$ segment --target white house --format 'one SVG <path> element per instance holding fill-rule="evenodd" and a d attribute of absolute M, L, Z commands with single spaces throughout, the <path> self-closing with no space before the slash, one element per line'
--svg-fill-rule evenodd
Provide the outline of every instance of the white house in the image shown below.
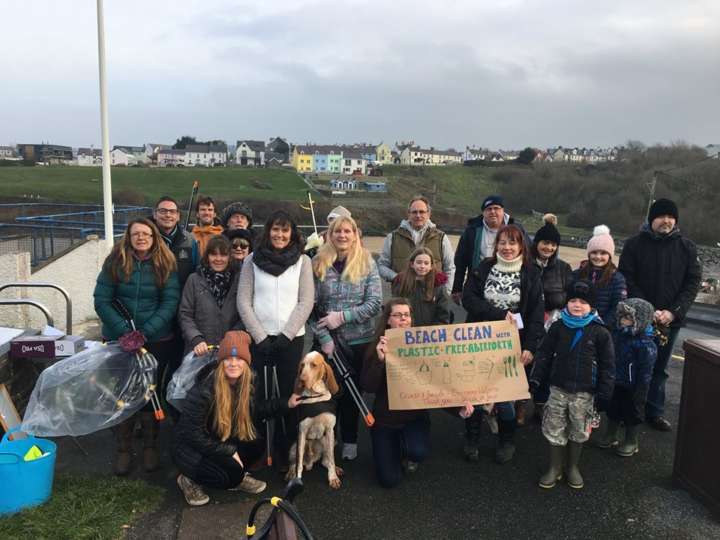
<path fill-rule="evenodd" d="M 344 151 L 342 158 L 342 173 L 350 175 L 355 174 L 366 175 L 367 165 L 367 160 L 363 158 L 360 152 L 348 152 Z"/>
<path fill-rule="evenodd" d="M 166 148 L 158 150 L 157 161 L 158 166 L 163 167 L 184 167 L 186 163 L 185 157 L 187 152 L 183 149 Z"/>
<path fill-rule="evenodd" d="M 225 144 L 217 145 L 198 144 L 194 145 L 187 145 L 185 149 L 185 166 L 205 167 L 225 166 L 227 162 L 227 147 Z"/>
<path fill-rule="evenodd" d="M 111 165 L 114 166 L 132 166 L 138 164 L 139 162 L 138 158 L 134 155 L 120 148 L 115 147 L 110 153 Z"/>
<path fill-rule="evenodd" d="M 11 146 L 0 146 L 0 160 L 9 160 L 16 161 L 22 159 L 18 155 L 16 149 Z"/>
<path fill-rule="evenodd" d="M 720 144 L 710 144 L 705 147 L 706 152 L 709 157 L 713 157 L 716 159 L 720 159 Z"/>
<path fill-rule="evenodd" d="M 242 141 L 237 141 L 235 153 L 235 160 L 238 165 L 247 166 L 261 167 L 265 165 L 265 141 L 247 140 Z"/>
<path fill-rule="evenodd" d="M 102 149 L 83 148 L 79 148 L 77 154 L 77 162 L 78 166 L 102 166 Z"/>
<path fill-rule="evenodd" d="M 415 146 L 407 146 L 402 151 L 400 155 L 400 162 L 404 165 L 427 165 L 434 166 L 456 164 L 462 164 L 463 158 L 462 154 L 453 150 L 437 150 L 433 148 L 425 149 Z"/>
<path fill-rule="evenodd" d="M 112 149 L 113 151 L 120 150 L 128 156 L 127 163 L 124 163 L 125 160 L 118 155 L 118 163 L 112 163 L 112 156 L 111 159 L 111 165 L 122 165 L 129 166 L 127 165 L 145 164 L 149 163 L 150 157 L 145 146 L 133 146 L 115 145 Z"/>

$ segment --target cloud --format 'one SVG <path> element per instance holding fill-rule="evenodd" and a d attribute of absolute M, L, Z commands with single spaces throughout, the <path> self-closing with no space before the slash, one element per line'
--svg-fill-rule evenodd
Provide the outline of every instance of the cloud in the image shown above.
<path fill-rule="evenodd" d="M 173 2 L 105 2 L 112 140 L 120 144 L 137 144 L 146 140 L 171 141 L 183 133 L 230 140 L 284 135 L 296 142 L 391 141 L 410 138 L 427 145 L 463 147 L 468 144 L 507 148 L 557 145 L 613 145 L 631 138 L 652 142 L 682 139 L 701 144 L 717 141 L 720 113 L 714 104 L 720 88 L 720 5 L 712 0 L 635 2 L 610 1 L 597 6 L 568 0 L 479 2 L 466 0 L 445 2 L 415 1 L 303 0 L 266 3 L 213 0 Z M 17 1 L 10 4 L 0 30 L 14 49 L 0 106 L 0 143 L 46 138 L 79 146 L 98 142 L 97 54 L 94 2 L 84 10 L 38 1 L 28 4 Z"/>

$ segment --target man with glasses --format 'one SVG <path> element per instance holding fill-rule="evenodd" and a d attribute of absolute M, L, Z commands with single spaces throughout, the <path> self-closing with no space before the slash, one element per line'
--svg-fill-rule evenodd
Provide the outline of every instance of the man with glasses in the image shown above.
<path fill-rule="evenodd" d="M 171 197 L 163 196 L 156 202 L 153 214 L 153 220 L 159 229 L 162 238 L 175 256 L 178 269 L 178 278 L 182 289 L 189 275 L 194 272 L 199 262 L 200 257 L 197 243 L 191 235 L 182 229 L 179 223 L 181 217 L 177 202 Z"/>
<path fill-rule="evenodd" d="M 454 301 L 459 304 L 462 296 L 462 290 L 464 285 L 466 274 L 477 268 L 483 259 L 493 256 L 495 240 L 500 226 L 508 224 L 514 224 L 521 228 L 525 234 L 526 245 L 524 249 L 529 249 L 530 241 L 521 225 L 505 212 L 503 198 L 499 195 L 488 195 L 481 205 L 482 214 L 469 220 L 465 230 L 460 238 L 454 260 L 456 270 L 452 284 L 452 296 Z"/>
<path fill-rule="evenodd" d="M 408 209 L 407 219 L 402 220 L 399 227 L 387 235 L 378 262 L 378 267 L 380 275 L 384 280 L 392 282 L 398 273 L 407 269 L 410 256 L 415 249 L 422 247 L 429 249 L 433 254 L 435 260 L 436 270 L 445 272 L 448 278 L 447 287 L 449 293 L 455 271 L 455 265 L 453 261 L 454 251 L 450 241 L 443 231 L 439 230 L 431 220 L 431 207 L 427 198 L 417 195 L 411 200 Z"/>
<path fill-rule="evenodd" d="M 198 244 L 200 258 L 204 254 L 205 248 L 209 239 L 223 232 L 223 228 L 217 218 L 216 209 L 214 201 L 210 196 L 202 196 L 198 198 L 196 206 L 197 223 L 192 230 L 192 234 Z"/>

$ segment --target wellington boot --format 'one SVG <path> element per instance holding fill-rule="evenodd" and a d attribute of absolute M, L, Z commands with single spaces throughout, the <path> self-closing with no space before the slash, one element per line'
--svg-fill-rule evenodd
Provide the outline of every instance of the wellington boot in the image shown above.
<path fill-rule="evenodd" d="M 550 465 L 548 471 L 539 479 L 539 487 L 547 489 L 550 489 L 554 487 L 558 481 L 562 479 L 563 464 L 565 456 L 566 450 L 564 446 L 550 445 Z"/>
<path fill-rule="evenodd" d="M 113 465 L 113 474 L 120 476 L 125 476 L 130 472 L 132 463 L 132 437 L 134 426 L 134 417 L 120 424 L 115 427 L 116 447 L 116 454 Z"/>
<path fill-rule="evenodd" d="M 159 459 L 157 449 L 158 423 L 152 411 L 142 411 L 140 417 L 143 435 L 143 467 L 146 472 L 151 472 L 157 469 L 159 465 Z"/>
<path fill-rule="evenodd" d="M 639 425 L 635 425 L 633 426 L 626 426 L 624 442 L 616 448 L 616 454 L 623 457 L 630 457 L 639 452 L 639 448 L 638 445 Z"/>
<path fill-rule="evenodd" d="M 570 487 L 574 489 L 582 489 L 584 486 L 584 481 L 582 476 L 578 467 L 579 461 L 582 453 L 583 443 L 577 443 L 569 440 L 567 447 L 568 447 L 568 457 L 566 473 L 567 482 Z"/>
<path fill-rule="evenodd" d="M 617 421 L 607 418 L 607 420 L 603 434 L 593 442 L 595 446 L 605 449 L 613 447 L 618 445 L 618 433 L 620 425 Z"/>

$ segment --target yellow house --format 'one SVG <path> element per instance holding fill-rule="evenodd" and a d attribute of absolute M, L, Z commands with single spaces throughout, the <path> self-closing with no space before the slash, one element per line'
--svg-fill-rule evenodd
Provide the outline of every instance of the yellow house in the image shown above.
<path fill-rule="evenodd" d="M 291 163 L 298 173 L 312 172 L 314 169 L 313 158 L 313 154 L 307 146 L 295 145 L 293 150 Z"/>
<path fill-rule="evenodd" d="M 376 160 L 383 164 L 393 164 L 393 159 L 390 146 L 385 143 L 380 143 L 376 148 Z"/>

